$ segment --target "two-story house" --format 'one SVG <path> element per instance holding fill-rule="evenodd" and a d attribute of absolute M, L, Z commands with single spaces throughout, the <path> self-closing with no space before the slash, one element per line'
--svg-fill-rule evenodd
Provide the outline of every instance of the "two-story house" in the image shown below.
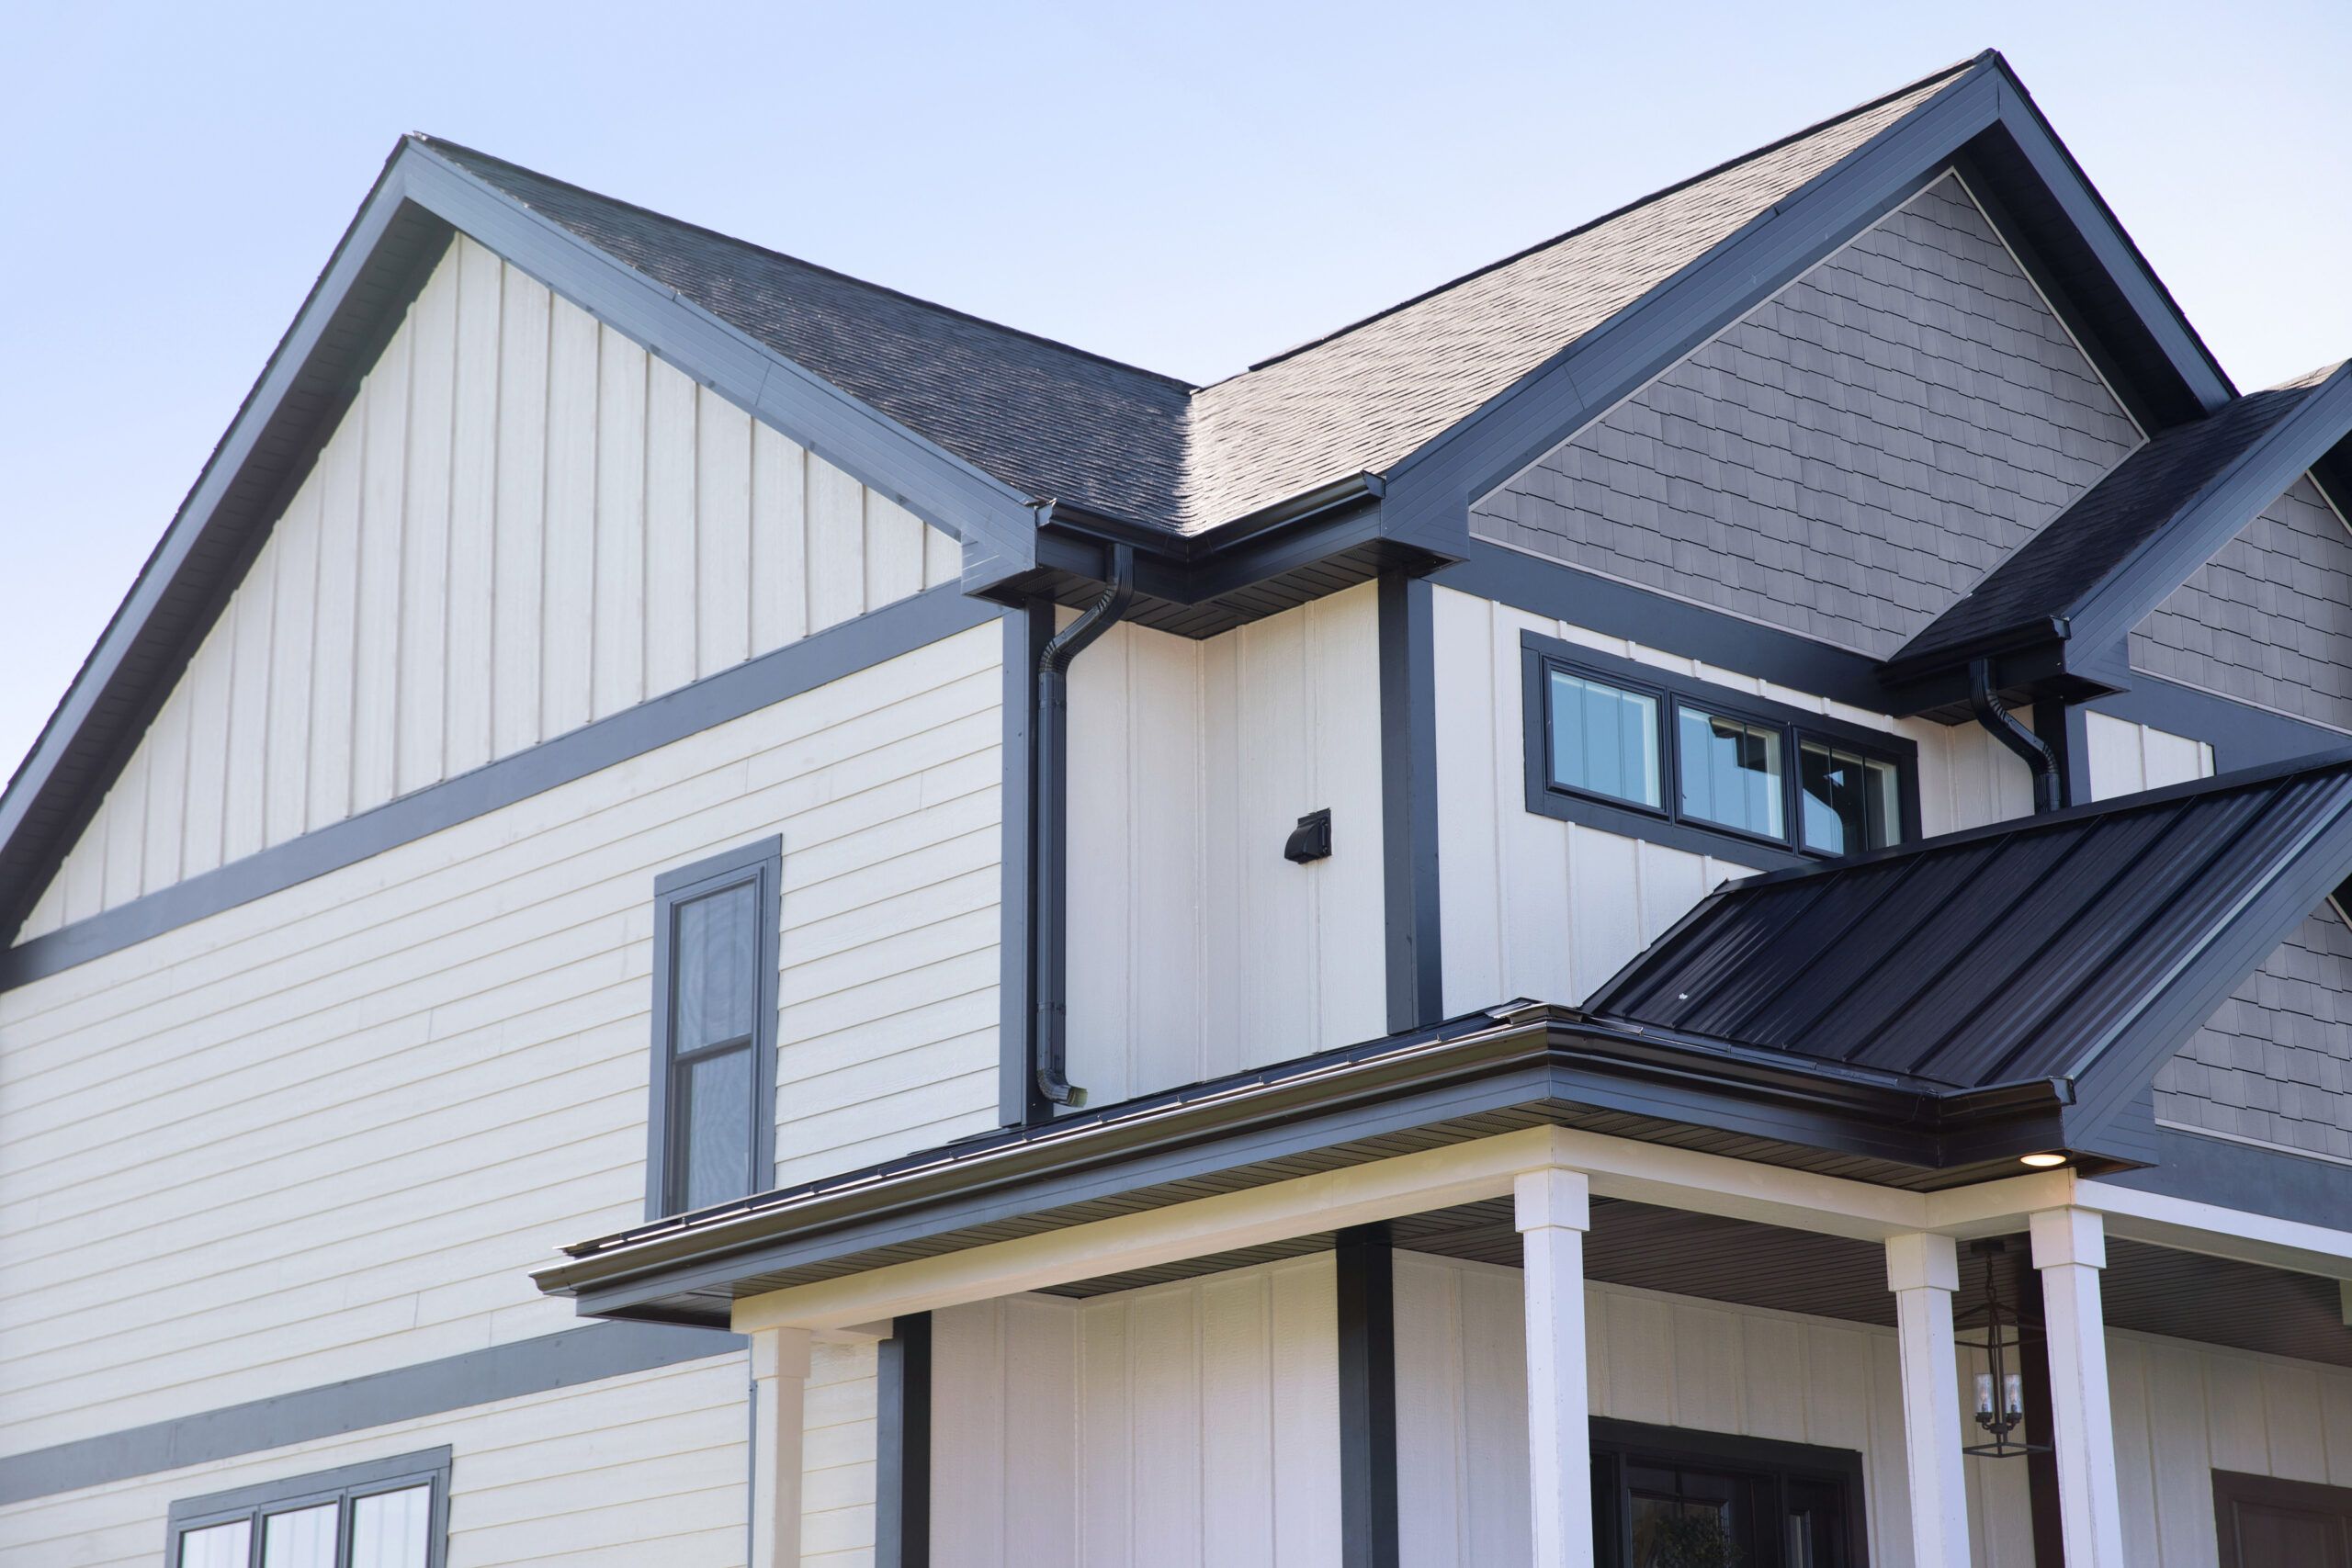
<path fill-rule="evenodd" d="M 429 138 L 402 141 L 0 808 L 0 1550 L 8 1564 L 328 1568 L 1214 1565 L 1609 1568 L 2345 1568 L 2352 1511 L 2352 937 L 2334 894 L 2352 870 L 2352 371 L 2244 393 L 2224 376 L 2004 62 L 1987 53 L 1203 388 L 853 280 Z"/>

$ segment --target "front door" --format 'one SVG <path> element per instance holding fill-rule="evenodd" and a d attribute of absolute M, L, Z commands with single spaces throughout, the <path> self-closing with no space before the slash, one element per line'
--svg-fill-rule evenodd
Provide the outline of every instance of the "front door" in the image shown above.
<path fill-rule="evenodd" d="M 1862 1568 L 1860 1458 L 1849 1451 L 1609 1421 L 1593 1422 L 1596 1562 L 1616 1568 Z"/>
<path fill-rule="evenodd" d="M 2213 1475 L 2221 1568 L 2352 1568 L 2352 1490 L 2218 1471 Z"/>

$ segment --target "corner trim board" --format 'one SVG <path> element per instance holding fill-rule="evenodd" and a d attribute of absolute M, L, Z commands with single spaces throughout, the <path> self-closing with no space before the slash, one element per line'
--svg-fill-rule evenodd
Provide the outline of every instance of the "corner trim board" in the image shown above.
<path fill-rule="evenodd" d="M 922 592 L 498 761 L 0 952 L 0 991 L 43 978 L 494 811 L 996 618 L 997 606 L 964 598 L 958 586 L 949 583 Z"/>
<path fill-rule="evenodd" d="M 742 1337 L 715 1329 L 638 1323 L 601 1323 L 0 1458 L 0 1506 L 586 1383 L 741 1351 Z"/>
<path fill-rule="evenodd" d="M 1442 1018 L 1442 933 L 1441 918 L 1436 755 L 1433 591 L 1428 580 L 1389 573 L 1378 580 L 1378 649 L 1388 1030 L 1396 1033 L 1433 1025 Z"/>
<path fill-rule="evenodd" d="M 895 1318 L 891 1335 L 877 1343 L 875 1568 L 930 1568 L 933 1327 L 930 1313 Z"/>
<path fill-rule="evenodd" d="M 1341 1231 L 1335 1251 L 1341 1523 L 1340 1561 L 1344 1568 L 1397 1568 L 1400 1553 L 1396 1450 L 1396 1399 L 1393 1252 L 1379 1226 Z"/>

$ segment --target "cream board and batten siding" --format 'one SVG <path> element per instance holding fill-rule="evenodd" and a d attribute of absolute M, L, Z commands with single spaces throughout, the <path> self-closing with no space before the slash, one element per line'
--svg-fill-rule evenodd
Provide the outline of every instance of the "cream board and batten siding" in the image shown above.
<path fill-rule="evenodd" d="M 20 933 L 34 937 L 503 757 L 957 575 L 959 546 L 461 236 L 435 268 L 134 754 Z"/>
<path fill-rule="evenodd" d="M 1590 994 L 1713 888 L 1751 868 L 1529 812 L 1525 803 L 1521 633 L 1529 631 L 1914 740 L 1918 744 L 1922 827 L 1930 836 L 2030 812 L 2030 778 L 2023 765 L 1976 726 L 1893 719 L 1441 587 L 1433 592 L 1440 878 L 1445 1010 L 1455 1014 L 1521 996 L 1571 1004 Z"/>
<path fill-rule="evenodd" d="M 2215 773 L 2213 750 L 2208 743 L 2088 710 L 2085 716 L 2092 799 L 2102 800 L 2206 778 Z"/>
<path fill-rule="evenodd" d="M 1377 589 L 1368 583 L 1204 641 L 1125 626 L 1107 634 L 1072 665 L 1069 721 L 1070 1076 L 1099 1104 L 1385 1033 Z M 1281 852 L 1299 818 L 1322 807 L 1333 813 L 1334 854 L 1303 866 Z"/>
<path fill-rule="evenodd" d="M 0 995 L 0 1452 L 22 1451 L 571 1327 L 570 1304 L 537 1295 L 526 1275 L 562 1243 L 630 1225 L 643 1215 L 654 874 L 773 832 L 783 835 L 778 1180 L 839 1171 L 996 1124 L 1001 635 L 986 624 L 512 806 Z"/>
<path fill-rule="evenodd" d="M 1897 1346 L 1892 1330 L 1603 1284 L 1587 1286 L 1589 1388 L 1594 1416 L 1856 1450 L 1862 1456 L 1871 1562 L 1901 1568 L 1911 1561 Z M 2109 1335 L 2111 1398 L 2127 1561 L 2149 1568 L 2217 1568 L 2211 1470 L 2352 1486 L 2352 1371 L 2116 1330 Z M 1399 1485 L 1403 1568 L 1461 1568 L 1527 1559 L 1526 1425 L 1521 1277 L 1512 1269 L 1402 1253 L 1396 1258 Z M 2023 1463 L 1966 1460 L 1971 1540 L 1979 1568 L 2030 1568 L 2033 1559 Z M 1976 1366 L 1962 1352 L 1963 1412 Z"/>
<path fill-rule="evenodd" d="M 939 1568 L 1183 1568 L 1203 1564 L 1329 1568 L 1340 1561 L 1335 1266 L 1327 1254 L 1082 1301 L 1023 1294 L 934 1314 L 933 1562 Z"/>

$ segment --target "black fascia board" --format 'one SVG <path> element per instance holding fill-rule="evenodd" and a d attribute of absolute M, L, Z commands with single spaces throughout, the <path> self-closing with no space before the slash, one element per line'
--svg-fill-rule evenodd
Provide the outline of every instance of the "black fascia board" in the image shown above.
<path fill-rule="evenodd" d="M 1875 1162 L 1889 1170 L 1932 1171 L 2058 1146 L 2070 1092 L 2055 1080 L 1955 1092 L 1922 1080 L 1592 1020 L 1572 1010 L 1531 1003 L 1504 1016 L 1473 1015 L 1436 1030 L 1139 1100 L 1043 1127 L 977 1138 L 858 1172 L 566 1248 L 573 1260 L 534 1276 L 543 1292 L 573 1296 L 583 1313 L 626 1314 L 666 1295 L 729 1289 L 764 1272 L 861 1254 L 1320 1147 L 1503 1110 L 1569 1106 Z"/>
<path fill-rule="evenodd" d="M 966 577 L 993 578 L 1035 558 L 1034 502 L 410 139 L 401 140 L 175 516 L 0 799 L 0 932 L 12 933 L 107 790 L 304 477 L 453 232 L 462 232 L 693 378 L 963 542 Z"/>
<path fill-rule="evenodd" d="M 1958 150 L 1996 119 L 2002 87 L 1987 56 L 1964 67 L 1928 100 L 1535 368 L 1386 470 L 1385 526 L 1390 537 L 1444 555 L 1462 555 L 1469 505 L 1670 366 L 1922 188 Z"/>

